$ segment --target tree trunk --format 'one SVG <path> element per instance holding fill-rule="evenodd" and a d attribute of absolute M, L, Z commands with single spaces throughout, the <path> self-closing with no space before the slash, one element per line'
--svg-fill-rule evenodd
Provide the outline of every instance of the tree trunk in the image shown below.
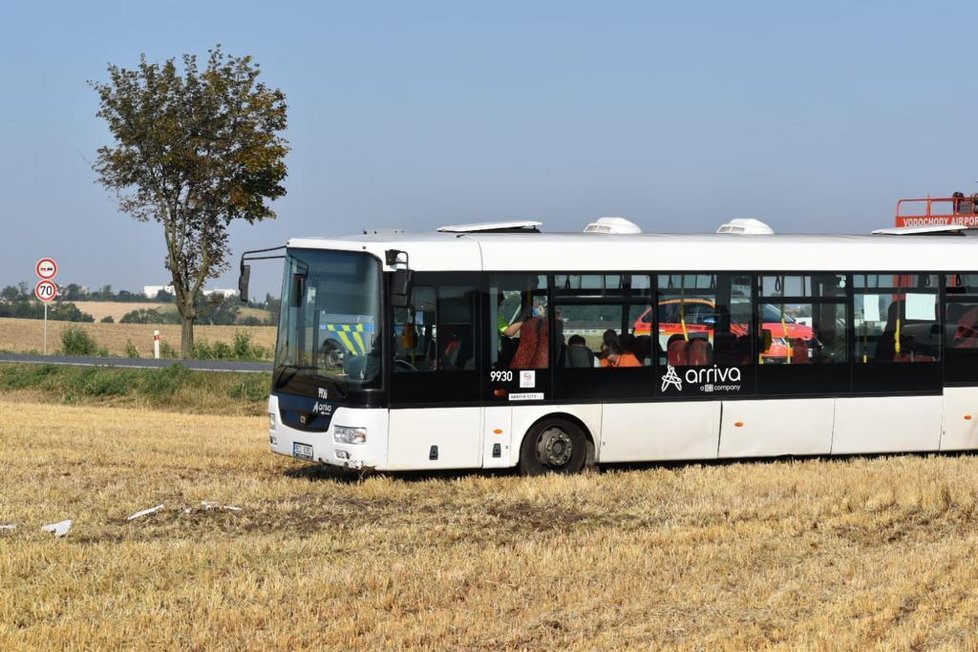
<path fill-rule="evenodd" d="M 194 336 L 193 331 L 194 319 L 182 317 L 181 320 L 181 358 L 188 359 L 193 357 Z"/>

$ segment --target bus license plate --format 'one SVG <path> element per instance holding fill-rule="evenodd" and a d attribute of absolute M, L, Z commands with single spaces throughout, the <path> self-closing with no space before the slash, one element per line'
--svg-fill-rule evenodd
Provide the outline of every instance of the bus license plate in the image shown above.
<path fill-rule="evenodd" d="M 309 460 L 313 460 L 313 446 L 306 444 L 297 442 L 293 442 L 293 456 L 300 459 Z"/>

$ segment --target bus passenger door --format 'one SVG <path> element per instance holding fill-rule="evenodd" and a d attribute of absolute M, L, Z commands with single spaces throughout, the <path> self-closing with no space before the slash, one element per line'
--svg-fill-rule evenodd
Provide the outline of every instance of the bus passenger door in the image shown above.
<path fill-rule="evenodd" d="M 943 389 L 943 427 L 940 445 L 940 451 L 978 449 L 978 275 L 968 274 L 947 274 L 945 278 L 945 290 L 946 296 L 943 315 L 943 328 L 945 360 L 945 385 Z"/>
<path fill-rule="evenodd" d="M 477 276 L 470 274 L 416 273 L 409 306 L 393 309 L 393 342 L 389 373 L 390 401 L 388 460 L 390 469 L 409 468 L 417 469 L 474 468 L 481 466 L 482 412 L 480 405 L 480 379 L 476 366 L 477 357 L 479 297 Z"/>

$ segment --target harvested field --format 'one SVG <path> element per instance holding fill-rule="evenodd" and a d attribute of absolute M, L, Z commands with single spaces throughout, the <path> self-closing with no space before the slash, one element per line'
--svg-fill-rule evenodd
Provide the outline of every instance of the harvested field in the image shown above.
<path fill-rule="evenodd" d="M 264 417 L 220 417 L 0 402 L 0 524 L 17 524 L 17 530 L 0 530 L 0 648 L 23 648 L 448 648 L 755 648 L 769 645 L 808 648 L 962 648 L 972 646 L 978 622 L 978 461 L 975 457 L 915 457 L 686 466 L 527 479 L 511 476 L 372 477 L 362 481 L 325 474 L 266 452 Z M 68 517 L 76 522 L 68 536 L 58 540 L 38 527 Z M 127 515 L 160 503 L 162 510 L 131 522 Z"/>
<path fill-rule="evenodd" d="M 146 303 L 98 301 L 74 301 L 74 305 L 80 310 L 93 316 L 96 321 L 100 321 L 105 317 L 110 316 L 117 322 L 126 314 L 133 311 L 143 309 L 147 310 L 154 309 L 163 312 L 176 312 L 176 307 L 171 303 Z"/>
<path fill-rule="evenodd" d="M 94 338 L 99 345 L 105 347 L 110 355 L 125 356 L 127 339 L 135 345 L 141 357 L 151 357 L 153 352 L 153 331 L 159 329 L 162 340 L 178 351 L 180 346 L 180 325 L 79 323 L 75 325 L 81 326 Z M 42 352 L 44 345 L 44 320 L 0 318 L 0 350 L 11 352 Z M 274 349 L 276 328 L 272 326 L 195 326 L 195 341 L 213 343 L 219 341 L 231 343 L 236 332 L 244 332 L 250 335 L 252 344 L 263 347 L 270 351 Z M 48 353 L 56 352 L 60 344 L 60 332 L 73 323 L 48 320 Z"/>
<path fill-rule="evenodd" d="M 162 313 L 176 313 L 176 306 L 172 303 L 150 302 L 123 302 L 101 301 L 74 301 L 74 305 L 80 310 L 93 316 L 97 322 L 108 316 L 112 317 L 115 322 L 119 322 L 124 315 L 132 311 L 154 309 Z M 254 317 L 261 320 L 267 320 L 271 313 L 266 310 L 244 306 L 240 308 L 239 318 Z"/>

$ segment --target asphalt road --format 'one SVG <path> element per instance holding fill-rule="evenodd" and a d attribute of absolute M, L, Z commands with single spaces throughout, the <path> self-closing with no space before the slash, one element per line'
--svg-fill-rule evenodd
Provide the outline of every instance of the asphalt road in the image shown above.
<path fill-rule="evenodd" d="M 0 352 L 0 362 L 36 364 L 46 364 L 84 366 L 101 366 L 125 368 L 140 368 L 144 369 L 169 367 L 178 364 L 192 370 L 255 373 L 267 373 L 272 371 L 272 364 L 268 362 L 253 362 L 222 360 L 202 360 L 144 359 L 48 355 L 10 354 Z"/>

